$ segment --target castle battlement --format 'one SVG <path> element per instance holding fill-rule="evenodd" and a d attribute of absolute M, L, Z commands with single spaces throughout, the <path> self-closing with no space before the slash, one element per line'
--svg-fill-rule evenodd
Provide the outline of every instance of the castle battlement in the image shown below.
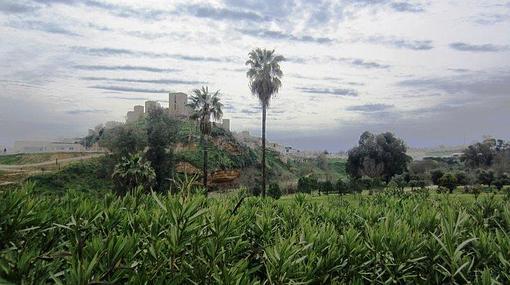
<path fill-rule="evenodd" d="M 169 95 L 169 102 L 168 111 L 169 115 L 175 118 L 182 119 L 189 119 L 190 115 L 191 115 L 193 110 L 188 106 L 188 94 L 181 92 L 170 92 Z M 132 110 L 128 111 L 126 115 L 126 123 L 130 123 L 135 122 L 143 118 L 145 114 L 156 108 L 160 108 L 162 106 L 156 101 L 146 101 L 145 106 L 139 105 L 135 105 Z M 216 125 L 226 130 L 230 131 L 230 119 L 223 119 L 220 123 Z"/>

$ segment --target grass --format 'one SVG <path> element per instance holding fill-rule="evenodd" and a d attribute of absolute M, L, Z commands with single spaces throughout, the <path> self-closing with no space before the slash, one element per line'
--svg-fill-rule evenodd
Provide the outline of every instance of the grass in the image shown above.
<path fill-rule="evenodd" d="M 339 158 L 331 158 L 329 159 L 328 160 L 329 168 L 340 177 L 339 178 L 347 177 L 347 175 L 345 169 L 346 169 L 345 166 L 347 162 L 345 159 Z"/>
<path fill-rule="evenodd" d="M 102 158 L 96 158 L 85 161 L 74 162 L 64 168 L 60 171 L 39 174 L 31 176 L 28 180 L 36 184 L 38 192 L 50 195 L 62 194 L 70 190 L 76 190 L 82 192 L 87 192 L 101 195 L 111 190 L 112 188 L 112 183 L 110 178 L 103 172 L 101 166 L 103 163 Z"/>

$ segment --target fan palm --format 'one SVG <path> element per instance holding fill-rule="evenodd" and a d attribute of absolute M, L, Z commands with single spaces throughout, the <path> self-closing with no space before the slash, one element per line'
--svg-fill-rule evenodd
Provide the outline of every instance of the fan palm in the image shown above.
<path fill-rule="evenodd" d="M 201 139 L 203 150 L 203 184 L 207 189 L 208 169 L 208 138 L 211 132 L 211 122 L 215 120 L 220 120 L 223 114 L 222 110 L 223 104 L 220 102 L 219 91 L 210 94 L 208 87 L 201 87 L 203 88 L 193 90 L 193 94 L 190 99 L 189 107 L 193 110 L 191 118 L 198 121 L 201 134 Z"/>
<path fill-rule="evenodd" d="M 282 85 L 281 80 L 283 74 L 280 68 L 280 64 L 284 59 L 284 57 L 280 55 L 275 55 L 275 51 L 257 48 L 253 50 L 249 53 L 249 59 L 245 62 L 248 67 L 247 76 L 249 79 L 249 86 L 252 94 L 257 96 L 262 107 L 262 195 L 264 198 L 266 191 L 266 112 L 273 94 L 274 95 L 278 92 Z"/>
<path fill-rule="evenodd" d="M 132 190 L 138 186 L 145 188 L 151 187 L 156 177 L 154 170 L 151 166 L 150 162 L 144 160 L 141 154 L 134 154 L 127 157 L 123 157 L 121 161 L 116 165 L 115 165 L 112 177 L 117 183 L 120 187 L 119 192 L 123 194 Z"/>

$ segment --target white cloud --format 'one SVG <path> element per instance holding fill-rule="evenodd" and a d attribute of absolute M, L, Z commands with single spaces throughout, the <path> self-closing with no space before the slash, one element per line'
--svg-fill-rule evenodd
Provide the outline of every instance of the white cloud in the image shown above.
<path fill-rule="evenodd" d="M 36 137 L 85 134 L 87 128 L 106 120 L 122 120 L 127 110 L 146 99 L 164 101 L 168 90 L 187 92 L 204 84 L 222 91 L 227 108 L 224 115 L 233 118 L 232 125 L 235 130 L 249 129 L 257 134 L 260 125 L 257 99 L 249 93 L 244 64 L 249 49 L 256 47 L 274 48 L 289 60 L 281 65 L 285 74 L 281 91 L 272 101 L 268 123 L 269 137 L 307 148 L 347 149 L 364 129 L 396 131 L 415 144 L 428 145 L 439 143 L 462 143 L 458 130 L 470 130 L 472 138 L 488 133 L 483 124 L 510 118 L 504 108 L 494 108 L 508 103 L 509 91 L 506 83 L 510 62 L 510 21 L 503 16 L 510 6 L 502 6 L 499 1 L 425 1 L 361 0 L 333 1 L 277 0 L 151 1 L 143 2 L 132 0 L 121 3 L 104 0 L 67 1 L 59 0 L 6 1 L 0 3 L 0 33 L 2 37 L 0 48 L 0 114 L 0 144 L 9 144 L 31 133 Z M 413 124 L 430 129 L 438 124 L 437 117 L 451 121 L 441 125 L 439 135 L 429 139 Z M 488 129 L 495 135 L 508 135 L 508 126 L 494 124 Z M 481 121 L 474 116 L 476 109 L 485 112 Z"/>

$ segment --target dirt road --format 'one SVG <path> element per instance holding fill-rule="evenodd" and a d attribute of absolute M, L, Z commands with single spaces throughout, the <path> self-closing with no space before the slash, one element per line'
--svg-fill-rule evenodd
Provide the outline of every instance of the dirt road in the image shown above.
<path fill-rule="evenodd" d="M 18 172 L 45 166 L 50 166 L 58 164 L 64 164 L 69 162 L 76 161 L 91 159 L 91 158 L 103 156 L 105 154 L 91 154 L 93 155 L 89 155 L 78 157 L 68 158 L 64 159 L 60 159 L 57 161 L 54 160 L 37 163 L 18 165 L 10 165 L 0 164 L 0 169 L 1 171 L 10 172 Z"/>

